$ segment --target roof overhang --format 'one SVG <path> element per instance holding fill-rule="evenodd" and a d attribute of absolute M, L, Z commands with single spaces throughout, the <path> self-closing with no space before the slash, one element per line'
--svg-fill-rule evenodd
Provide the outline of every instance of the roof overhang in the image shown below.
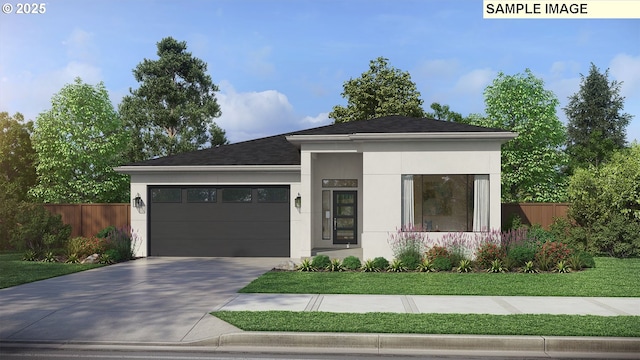
<path fill-rule="evenodd" d="M 169 166 L 166 165 L 162 166 L 122 166 L 114 168 L 116 172 L 128 174 L 157 173 L 170 173 L 201 172 L 272 172 L 276 173 L 289 172 L 299 172 L 301 168 L 300 165 L 213 165 Z"/>
<path fill-rule="evenodd" d="M 298 146 L 304 143 L 315 143 L 345 141 L 357 141 L 361 142 L 365 141 L 378 142 L 382 141 L 386 142 L 393 141 L 418 141 L 422 140 L 435 141 L 448 141 L 452 140 L 463 141 L 498 141 L 502 143 L 506 142 L 518 136 L 518 134 L 513 132 L 435 132 L 431 133 L 359 133 L 335 135 L 292 135 L 286 136 L 286 139 L 293 144 Z"/>

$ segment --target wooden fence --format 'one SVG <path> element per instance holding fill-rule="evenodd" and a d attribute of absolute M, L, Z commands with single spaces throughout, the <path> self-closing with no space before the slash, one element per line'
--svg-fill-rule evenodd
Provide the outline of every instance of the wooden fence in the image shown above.
<path fill-rule="evenodd" d="M 98 232 L 107 227 L 112 225 L 118 228 L 126 226 L 130 226 L 130 204 L 124 203 L 111 203 L 109 204 L 44 204 L 45 208 L 52 213 L 61 215 L 63 223 L 72 225 L 72 237 L 82 236 L 86 237 L 95 236 Z"/>
<path fill-rule="evenodd" d="M 48 204 L 44 205 L 50 212 L 61 215 L 63 222 L 72 226 L 72 237 L 81 236 L 89 237 L 94 236 L 101 230 L 111 225 L 118 227 L 130 226 L 130 204 L 124 203 L 116 204 Z M 566 218 L 569 204 L 565 203 L 504 203 L 502 207 L 502 224 L 505 228 L 515 216 L 519 217 L 522 223 L 527 225 L 540 224 L 547 229 L 555 217 Z"/>
<path fill-rule="evenodd" d="M 504 229 L 509 224 L 515 216 L 519 217 L 522 223 L 523 224 L 528 225 L 539 224 L 548 229 L 555 217 L 566 218 L 568 209 L 570 204 L 566 203 L 506 203 L 502 205 L 502 225 Z"/>

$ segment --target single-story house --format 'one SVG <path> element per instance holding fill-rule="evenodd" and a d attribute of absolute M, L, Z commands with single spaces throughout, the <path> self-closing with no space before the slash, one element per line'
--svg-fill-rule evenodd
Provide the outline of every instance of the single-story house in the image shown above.
<path fill-rule="evenodd" d="M 119 167 L 117 171 L 131 175 L 131 224 L 141 242 L 137 249 L 137 256 L 274 257 L 302 258 L 310 256 L 320 249 L 358 249 L 363 259 L 381 256 L 392 259 L 392 251 L 388 243 L 389 235 L 404 227 L 415 226 L 436 236 L 452 231 L 476 232 L 500 227 L 501 213 L 500 192 L 501 144 L 517 136 L 512 132 L 432 119 L 397 116 L 388 116 L 369 120 L 335 124 L 159 158 Z"/>

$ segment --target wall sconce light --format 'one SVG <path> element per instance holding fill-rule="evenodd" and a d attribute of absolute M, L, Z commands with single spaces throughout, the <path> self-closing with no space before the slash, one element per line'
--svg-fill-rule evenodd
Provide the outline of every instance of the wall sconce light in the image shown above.
<path fill-rule="evenodd" d="M 135 198 L 133 199 L 134 207 L 139 208 L 141 208 L 143 205 L 143 201 L 140 195 L 141 194 L 137 194 Z"/>
<path fill-rule="evenodd" d="M 294 201 L 295 205 L 296 208 L 299 209 L 301 208 L 301 196 L 299 192 L 298 194 Z"/>

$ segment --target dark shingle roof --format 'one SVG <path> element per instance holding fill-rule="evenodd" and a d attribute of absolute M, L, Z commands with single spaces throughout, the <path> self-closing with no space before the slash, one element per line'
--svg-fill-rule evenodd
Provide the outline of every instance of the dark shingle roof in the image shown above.
<path fill-rule="evenodd" d="M 298 148 L 293 144 L 286 140 L 286 136 L 293 135 L 337 135 L 361 133 L 432 133 L 479 132 L 504 132 L 504 130 L 424 118 L 416 118 L 401 116 L 388 116 L 369 120 L 335 124 L 273 136 L 190 152 L 149 160 L 127 165 L 131 166 L 171 166 L 216 165 L 300 165 L 300 154 Z"/>

